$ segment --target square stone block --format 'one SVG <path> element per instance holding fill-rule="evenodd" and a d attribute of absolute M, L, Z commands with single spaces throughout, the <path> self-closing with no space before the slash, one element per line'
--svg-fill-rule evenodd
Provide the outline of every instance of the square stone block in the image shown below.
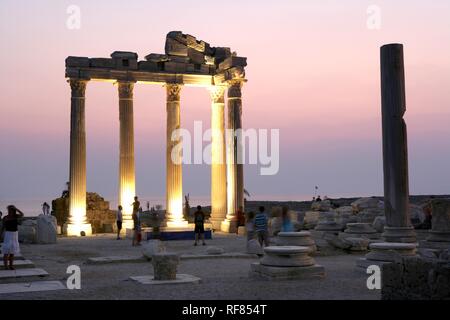
<path fill-rule="evenodd" d="M 325 277 L 326 275 L 324 267 L 320 265 L 316 265 L 304 267 L 283 267 L 265 266 L 257 262 L 251 264 L 250 277 L 259 278 L 270 280 L 292 280 L 315 279 L 320 279 Z"/>

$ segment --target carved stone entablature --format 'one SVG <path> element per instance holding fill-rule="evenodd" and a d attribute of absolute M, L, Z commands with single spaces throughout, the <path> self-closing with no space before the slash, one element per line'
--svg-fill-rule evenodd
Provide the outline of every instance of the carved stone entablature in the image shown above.
<path fill-rule="evenodd" d="M 206 42 L 188 34 L 184 34 L 180 31 L 172 31 L 167 34 L 164 54 L 152 53 L 145 56 L 145 60 L 138 61 L 138 53 L 123 51 L 116 51 L 112 53 L 110 58 L 100 57 L 93 58 L 68 56 L 66 60 L 66 77 L 72 79 L 85 79 L 115 81 L 129 81 L 151 83 L 170 83 L 177 82 L 174 78 L 182 77 L 182 84 L 207 87 L 212 84 L 219 85 L 225 85 L 227 81 L 236 78 L 245 78 L 244 68 L 247 64 L 246 57 L 240 57 L 228 47 L 212 47 Z"/>

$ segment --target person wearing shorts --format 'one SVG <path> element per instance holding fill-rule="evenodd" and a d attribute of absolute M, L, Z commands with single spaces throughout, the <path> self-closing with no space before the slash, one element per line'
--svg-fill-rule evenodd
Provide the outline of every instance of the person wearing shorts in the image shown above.
<path fill-rule="evenodd" d="M 194 214 L 194 218 L 195 230 L 194 229 L 195 235 L 195 241 L 194 245 L 197 246 L 198 244 L 198 239 L 201 238 L 202 240 L 202 244 L 206 246 L 204 232 L 204 224 L 205 216 L 200 205 L 198 207 L 197 205 L 197 210 Z"/>

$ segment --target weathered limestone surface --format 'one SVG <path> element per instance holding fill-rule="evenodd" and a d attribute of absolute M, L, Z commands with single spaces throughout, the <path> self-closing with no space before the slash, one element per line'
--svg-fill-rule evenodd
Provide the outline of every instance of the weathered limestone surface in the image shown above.
<path fill-rule="evenodd" d="M 152 256 L 152 262 L 154 270 L 154 280 L 176 280 L 177 269 L 179 262 L 179 255 L 172 253 L 157 253 Z"/>
<path fill-rule="evenodd" d="M 403 54 L 403 44 L 389 44 L 381 47 L 380 53 L 381 59 L 381 89 L 382 111 L 383 153 L 384 177 L 384 202 L 386 221 L 383 236 L 387 242 L 415 242 L 416 238 L 415 233 L 410 221 L 408 167 L 407 136 L 407 131 L 405 122 L 403 118 L 406 111 L 405 92 L 405 84 Z"/>
<path fill-rule="evenodd" d="M 382 287 L 381 292 L 383 300 L 450 300 L 450 263 L 447 261 L 442 261 L 432 260 L 415 257 L 413 258 L 404 258 L 397 262 L 386 264 L 382 266 Z"/>
<path fill-rule="evenodd" d="M 142 244 L 142 252 L 144 256 L 148 259 L 151 259 L 155 254 L 164 252 L 167 250 L 161 240 L 149 240 L 148 241 Z"/>
<path fill-rule="evenodd" d="M 37 243 L 44 244 L 53 244 L 57 242 L 57 222 L 55 216 L 45 215 L 40 215 L 37 219 Z"/>
<path fill-rule="evenodd" d="M 307 247 L 297 246 L 270 246 L 264 248 L 264 256 L 262 257 L 260 262 L 251 264 L 250 277 L 262 278 L 269 280 L 288 280 L 314 278 L 322 278 L 326 275 L 323 267 L 315 264 L 315 262 L 313 258 L 309 256 L 311 250 Z"/>
<path fill-rule="evenodd" d="M 426 241 L 420 241 L 420 248 L 427 248 L 436 251 L 434 254 L 439 255 L 441 252 L 450 248 L 450 199 L 434 199 L 431 201 L 432 213 L 432 229 L 427 233 L 429 234 Z M 421 254 L 425 253 L 421 249 Z"/>
<path fill-rule="evenodd" d="M 282 246 L 301 246 L 308 247 L 311 253 L 317 252 L 317 247 L 313 238 L 312 237 L 310 232 L 306 231 L 301 231 L 299 232 L 279 232 L 277 235 L 277 245 Z"/>
<path fill-rule="evenodd" d="M 245 81 L 244 77 L 246 73 L 242 72 L 236 72 L 234 79 L 229 81 L 227 100 L 228 116 L 227 132 L 229 136 L 227 138 L 227 213 L 226 218 L 222 223 L 221 230 L 227 232 L 235 232 L 237 227 L 237 218 L 236 213 L 240 207 L 244 208 L 244 184 L 242 151 L 243 146 L 242 135 L 238 134 L 242 126 L 242 94 L 241 90 Z"/>
<path fill-rule="evenodd" d="M 87 192 L 86 197 L 86 217 L 89 224 L 91 224 L 93 233 L 99 233 L 114 232 L 116 229 L 116 217 L 114 212 L 109 208 L 110 206 L 109 202 L 104 200 L 105 199 L 96 193 Z M 52 201 L 53 215 L 56 217 L 58 225 L 64 225 L 67 220 L 69 209 L 68 211 L 69 198 L 65 197 L 66 198 L 59 198 Z"/>

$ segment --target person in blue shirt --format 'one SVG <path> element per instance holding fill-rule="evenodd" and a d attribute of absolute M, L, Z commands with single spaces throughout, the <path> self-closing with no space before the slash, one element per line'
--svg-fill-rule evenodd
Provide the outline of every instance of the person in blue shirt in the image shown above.
<path fill-rule="evenodd" d="M 263 206 L 259 206 L 259 211 L 255 216 L 254 221 L 257 238 L 261 246 L 266 245 L 264 246 L 269 246 L 269 242 L 268 223 L 268 219 Z"/>

